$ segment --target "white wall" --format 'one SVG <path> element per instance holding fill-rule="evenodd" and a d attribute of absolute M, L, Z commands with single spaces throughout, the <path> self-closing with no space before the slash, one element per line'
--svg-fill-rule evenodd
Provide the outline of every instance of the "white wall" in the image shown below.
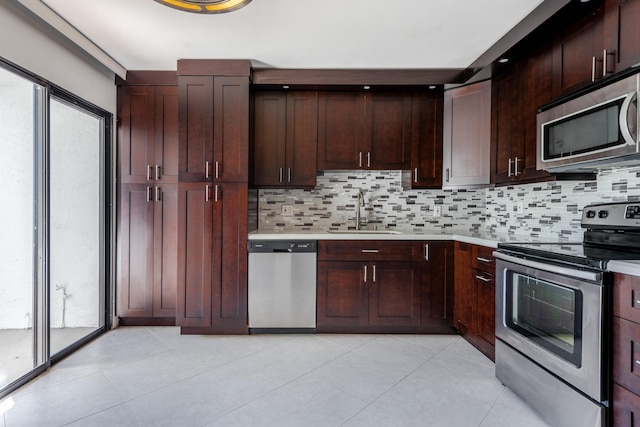
<path fill-rule="evenodd" d="M 116 91 L 114 73 L 87 55 L 22 7 L 10 0 L 0 1 L 0 57 L 5 59 L 61 87 L 115 115 L 116 111 Z"/>

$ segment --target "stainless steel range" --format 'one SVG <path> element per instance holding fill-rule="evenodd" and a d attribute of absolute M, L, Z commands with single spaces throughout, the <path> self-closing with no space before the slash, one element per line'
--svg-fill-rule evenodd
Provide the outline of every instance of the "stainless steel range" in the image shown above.
<path fill-rule="evenodd" d="M 640 259 L 640 203 L 624 203 L 590 205 L 584 208 L 581 225 L 585 230 L 583 242 L 543 244 L 500 244 L 496 252 L 496 377 L 520 396 L 550 424 L 557 427 L 592 426 L 602 427 L 607 425 L 610 385 L 609 365 L 611 301 L 611 274 L 607 270 L 607 263 L 612 260 L 629 259 Z"/>

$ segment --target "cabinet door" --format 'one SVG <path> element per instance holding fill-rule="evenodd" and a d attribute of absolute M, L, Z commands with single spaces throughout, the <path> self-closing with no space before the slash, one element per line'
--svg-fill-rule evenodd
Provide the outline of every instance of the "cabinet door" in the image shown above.
<path fill-rule="evenodd" d="M 615 383 L 613 385 L 612 419 L 614 427 L 640 427 L 640 397 Z"/>
<path fill-rule="evenodd" d="M 435 332 L 443 331 L 450 332 L 453 325 L 454 293 L 453 285 L 454 273 L 454 254 L 452 242 L 424 242 L 424 257 L 421 274 L 422 290 L 421 326 Z"/>
<path fill-rule="evenodd" d="M 473 267 L 473 245 L 461 242 L 455 242 L 454 281 L 454 327 L 460 331 L 463 335 L 474 335 L 477 329 L 476 320 L 476 309 L 477 303 L 476 284 Z"/>
<path fill-rule="evenodd" d="M 179 183 L 178 198 L 178 263 L 176 324 L 180 326 L 193 327 L 207 327 L 211 325 L 212 303 L 211 299 L 213 254 L 213 210 L 212 185 L 203 183 Z"/>
<path fill-rule="evenodd" d="M 492 142 L 493 146 L 492 179 L 493 183 L 501 183 L 510 181 L 515 179 L 521 170 L 524 150 L 523 131 L 523 118 L 521 89 L 519 83 L 519 66 L 514 65 L 493 79 L 492 86 Z"/>
<path fill-rule="evenodd" d="M 364 285 L 368 288 L 369 296 L 369 326 L 420 326 L 420 305 L 421 301 L 420 284 L 420 268 L 418 262 L 375 262 L 369 264 L 370 271 Z"/>
<path fill-rule="evenodd" d="M 216 181 L 225 182 L 248 182 L 249 154 L 249 77 L 215 77 L 213 92 L 213 125 L 214 129 L 213 148 L 213 168 L 210 172 Z"/>
<path fill-rule="evenodd" d="M 155 159 L 153 175 L 154 179 L 164 184 L 174 183 L 178 182 L 179 169 L 178 158 L 179 126 L 178 122 L 179 118 L 178 108 L 179 104 L 178 97 L 178 87 L 174 86 L 162 86 L 155 88 Z"/>
<path fill-rule="evenodd" d="M 554 42 L 553 77 L 553 89 L 554 97 L 557 97 L 587 85 L 603 76 L 603 64 L 602 60 L 604 48 L 603 17 L 602 7 L 593 8 L 589 5 L 585 5 L 584 14 L 572 24 L 562 29 L 558 34 Z"/>
<path fill-rule="evenodd" d="M 282 92 L 256 92 L 255 96 L 254 141 L 253 153 L 254 171 L 253 181 L 255 186 L 283 186 L 285 173 L 285 157 L 287 117 L 287 94 Z"/>
<path fill-rule="evenodd" d="M 528 180 L 544 178 L 551 176 L 548 172 L 537 169 L 537 112 L 538 108 L 552 100 L 552 44 L 548 42 L 530 54 L 524 63 L 524 67 L 520 66 L 520 84 L 523 96 L 522 109 L 523 113 L 521 125 L 524 131 L 524 151 L 520 153 L 524 159 L 518 163 L 518 180 Z"/>
<path fill-rule="evenodd" d="M 361 149 L 365 136 L 365 104 L 363 94 L 355 92 L 321 92 L 319 96 L 318 127 L 318 170 L 345 169 L 358 169 L 366 164 L 366 154 Z"/>
<path fill-rule="evenodd" d="M 213 256 L 212 307 L 212 323 L 213 331 L 226 334 L 244 334 L 248 333 L 247 320 L 247 240 L 248 192 L 246 183 L 224 183 L 214 185 L 213 190 L 214 209 L 213 216 Z"/>
<path fill-rule="evenodd" d="M 152 180 L 152 174 L 155 163 L 155 135 L 155 96 L 156 92 L 154 86 L 121 86 L 119 90 L 119 109 L 120 119 L 118 125 L 119 163 L 120 183 L 142 183 Z"/>
<path fill-rule="evenodd" d="M 317 298 L 317 328 L 320 332 L 324 326 L 366 326 L 368 322 L 368 308 L 369 304 L 367 289 L 364 285 L 365 270 L 369 268 L 368 263 L 354 262 L 320 262 L 318 265 Z"/>
<path fill-rule="evenodd" d="M 153 256 L 154 260 L 153 293 L 153 317 L 175 317 L 176 311 L 178 248 L 178 185 L 173 183 L 168 185 L 159 185 L 154 188 L 154 233 Z"/>
<path fill-rule="evenodd" d="M 179 178 L 181 182 L 192 181 L 202 182 L 213 179 L 213 161 L 214 93 L 214 81 L 212 76 L 179 76 Z"/>
<path fill-rule="evenodd" d="M 284 179 L 288 186 L 312 187 L 316 185 L 317 165 L 318 113 L 318 92 L 289 92 L 287 96 L 286 127 L 286 153 Z"/>
<path fill-rule="evenodd" d="M 365 94 L 366 112 L 366 141 L 361 150 L 366 161 L 363 167 L 382 170 L 405 170 L 410 168 L 411 118 L 411 94 L 400 92 L 379 92 Z"/>
<path fill-rule="evenodd" d="M 477 335 L 491 348 L 495 347 L 495 283 L 492 276 L 482 272 L 478 272 L 476 280 L 477 298 Z"/>
<path fill-rule="evenodd" d="M 153 273 L 154 217 L 153 188 L 144 184 L 127 184 L 120 187 L 119 245 L 118 282 L 117 290 L 118 294 L 117 314 L 122 317 L 151 317 L 153 313 Z"/>
<path fill-rule="evenodd" d="M 634 393 L 640 394 L 640 324 L 639 324 L 614 316 L 613 319 L 613 380 Z"/>
<path fill-rule="evenodd" d="M 640 21 L 640 0 L 606 0 L 605 7 L 605 47 L 609 53 L 607 67 L 609 72 L 615 72 L 623 70 L 640 62 L 640 27 L 638 24 Z"/>
<path fill-rule="evenodd" d="M 411 155 L 411 188 L 440 188 L 442 184 L 442 124 L 443 92 L 433 93 L 417 93 L 413 94 L 412 110 Z"/>
<path fill-rule="evenodd" d="M 449 187 L 473 185 L 485 185 L 490 183 L 490 147 L 491 125 L 491 81 L 481 82 L 447 91 L 444 96 L 443 129 L 443 166 L 444 170 L 443 187 Z"/>

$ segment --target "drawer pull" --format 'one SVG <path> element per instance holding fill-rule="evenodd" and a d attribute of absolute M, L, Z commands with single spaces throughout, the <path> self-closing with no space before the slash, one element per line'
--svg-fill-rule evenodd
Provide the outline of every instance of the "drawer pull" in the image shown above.
<path fill-rule="evenodd" d="M 477 257 L 477 260 L 482 262 L 491 263 L 493 262 L 493 260 L 481 257 Z"/>
<path fill-rule="evenodd" d="M 491 282 L 492 279 L 487 278 L 483 276 L 477 275 L 476 274 L 476 279 L 480 280 L 484 282 Z"/>
<path fill-rule="evenodd" d="M 361 252 L 364 253 L 379 253 L 379 250 L 377 249 L 362 249 Z"/>
<path fill-rule="evenodd" d="M 640 365 L 640 360 L 636 360 L 635 363 L 639 365 Z"/>

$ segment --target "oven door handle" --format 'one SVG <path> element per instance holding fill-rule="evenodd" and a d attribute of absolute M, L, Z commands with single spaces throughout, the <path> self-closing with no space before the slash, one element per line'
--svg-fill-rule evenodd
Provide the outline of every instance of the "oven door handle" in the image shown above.
<path fill-rule="evenodd" d="M 498 259 L 538 270 L 554 273 L 575 278 L 586 280 L 597 283 L 601 282 L 602 274 L 598 272 L 585 271 L 568 268 L 525 259 L 509 255 L 497 251 L 492 254 Z"/>

